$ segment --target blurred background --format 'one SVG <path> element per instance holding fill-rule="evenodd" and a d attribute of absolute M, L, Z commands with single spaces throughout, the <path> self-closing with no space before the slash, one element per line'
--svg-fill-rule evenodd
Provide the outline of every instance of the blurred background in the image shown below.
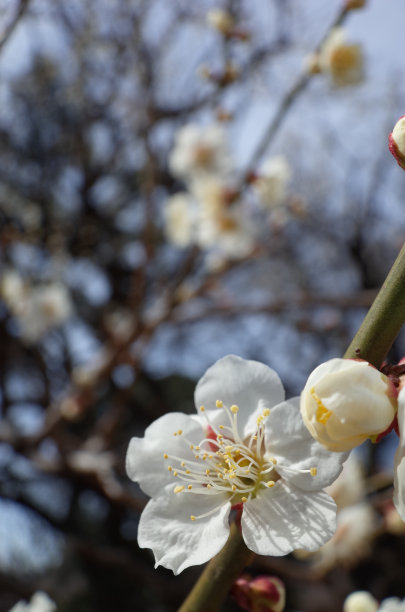
<path fill-rule="evenodd" d="M 156 569 L 150 551 L 137 549 L 137 521 L 148 498 L 125 475 L 125 453 L 131 436 L 141 436 L 149 423 L 168 411 L 192 412 L 194 384 L 215 360 L 229 353 L 265 362 L 279 373 L 289 396 L 299 394 L 311 370 L 322 361 L 343 354 L 405 239 L 405 176 L 388 152 L 387 135 L 405 110 L 404 7 L 402 0 L 353 2 L 349 10 L 341 0 L 101 0 L 0 0 L 0 612 L 4 612 L 39 589 L 46 591 L 62 612 L 171 612 L 177 609 L 201 570 L 195 567 L 174 578 L 168 570 Z M 339 506 L 340 526 L 332 543 L 311 557 L 257 558 L 250 573 L 278 575 L 287 585 L 287 610 L 340 612 L 345 595 L 358 588 L 371 590 L 378 599 L 394 595 L 405 597 L 404 526 L 392 507 L 392 461 L 396 442 L 394 433 L 379 445 L 362 447 L 333 492 Z M 401 334 L 389 358 L 396 363 L 405 353 L 405 336 Z M 230 599 L 224 610 L 240 610 Z"/>

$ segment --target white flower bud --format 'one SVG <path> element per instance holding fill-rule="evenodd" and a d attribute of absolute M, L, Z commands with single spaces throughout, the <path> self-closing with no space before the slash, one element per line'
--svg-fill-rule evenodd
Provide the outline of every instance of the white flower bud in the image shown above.
<path fill-rule="evenodd" d="M 343 608 L 343 612 L 377 612 L 379 606 L 377 601 L 369 592 L 365 591 L 357 591 L 350 594 L 345 600 Z"/>
<path fill-rule="evenodd" d="M 366 361 L 336 358 L 321 364 L 310 375 L 301 395 L 301 413 L 304 421 L 312 436 L 325 447 L 333 451 L 346 451 L 387 430 L 395 417 L 397 405 L 395 388 L 388 378 Z"/>
<path fill-rule="evenodd" d="M 389 136 L 389 148 L 391 152 L 400 166 L 405 170 L 405 116 L 402 116 L 397 122 L 392 132 Z"/>

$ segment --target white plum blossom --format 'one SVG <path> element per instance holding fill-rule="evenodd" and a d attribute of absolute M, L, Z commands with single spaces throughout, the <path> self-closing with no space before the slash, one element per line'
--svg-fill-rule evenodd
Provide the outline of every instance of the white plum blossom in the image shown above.
<path fill-rule="evenodd" d="M 266 207 L 273 208 L 280 206 L 286 201 L 287 185 L 291 177 L 291 169 L 285 157 L 280 155 L 266 159 L 259 170 L 257 178 L 253 181 L 253 186 L 258 193 L 262 204 Z"/>
<path fill-rule="evenodd" d="M 321 49 L 317 58 L 319 70 L 330 75 L 333 84 L 337 87 L 356 84 L 362 81 L 364 77 L 364 59 L 361 46 L 357 44 L 348 44 L 345 30 L 341 27 L 336 27 L 331 30 L 329 35 L 323 44 Z"/>
<path fill-rule="evenodd" d="M 131 438 L 126 461 L 127 473 L 151 499 L 141 515 L 138 534 L 139 547 L 153 549 L 157 566 L 162 565 L 177 574 L 187 567 L 204 563 L 223 547 L 229 535 L 229 515 L 232 507 L 241 508 L 241 531 L 247 547 L 260 555 L 285 555 L 295 549 L 316 550 L 332 536 L 335 528 L 336 505 L 323 489 L 340 474 L 346 454 L 330 453 L 311 437 L 300 416 L 299 398 L 284 401 L 284 390 L 278 375 L 264 364 L 231 355 L 221 359 L 208 369 L 197 385 L 195 395 L 197 414 L 169 413 L 156 420 L 146 429 L 144 438 Z"/>
<path fill-rule="evenodd" d="M 376 437 L 390 427 L 396 415 L 397 403 L 395 389 L 389 378 L 365 361 L 334 358 L 320 365 L 311 373 L 301 394 L 301 413 L 305 423 L 313 437 L 331 451 L 343 451 L 351 449 L 368 439 Z"/>
<path fill-rule="evenodd" d="M 39 591 L 34 594 L 29 602 L 21 601 L 15 604 L 8 612 L 56 612 L 56 605 L 45 592 Z"/>
<path fill-rule="evenodd" d="M 184 126 L 177 132 L 175 139 L 175 145 L 169 156 L 169 167 L 173 175 L 186 181 L 209 174 L 216 174 L 222 176 L 228 175 L 231 168 L 231 163 L 227 147 L 225 132 L 223 126 L 215 123 L 207 126 L 192 123 Z"/>

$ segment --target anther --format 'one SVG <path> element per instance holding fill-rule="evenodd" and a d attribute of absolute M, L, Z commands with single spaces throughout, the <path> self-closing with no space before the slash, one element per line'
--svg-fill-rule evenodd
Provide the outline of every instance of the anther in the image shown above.
<path fill-rule="evenodd" d="M 239 410 L 239 407 L 236 405 L 232 405 L 230 408 L 230 409 L 233 414 L 237 414 Z"/>
<path fill-rule="evenodd" d="M 246 502 L 247 500 L 247 498 L 246 497 L 242 497 L 242 502 Z"/>
<path fill-rule="evenodd" d="M 184 490 L 184 486 L 180 485 L 181 486 L 176 486 L 174 489 L 174 493 L 176 494 L 182 492 Z"/>
<path fill-rule="evenodd" d="M 178 435 L 181 435 L 183 432 L 180 428 L 177 432 Z"/>
<path fill-rule="evenodd" d="M 218 408 L 222 408 L 223 406 L 223 401 L 219 400 L 216 400 L 216 407 Z"/>
<path fill-rule="evenodd" d="M 263 411 L 263 415 L 264 417 L 268 417 L 270 414 L 270 410 L 269 408 L 265 408 Z"/>
<path fill-rule="evenodd" d="M 187 486 L 188 490 L 191 490 L 192 489 L 192 485 L 190 484 Z"/>
<path fill-rule="evenodd" d="M 173 474 L 173 476 L 177 477 L 178 476 L 178 472 L 176 471 L 174 471 Z"/>
<path fill-rule="evenodd" d="M 169 465 L 168 467 L 168 471 L 172 471 L 173 470 L 172 466 Z"/>
<path fill-rule="evenodd" d="M 196 518 L 194 515 L 190 515 L 190 519 L 193 521 L 197 519 Z"/>
<path fill-rule="evenodd" d="M 237 487 L 234 485 L 232 485 L 231 489 L 232 487 L 232 491 L 236 491 Z"/>
<path fill-rule="evenodd" d="M 266 483 L 267 487 L 271 488 L 275 486 L 275 482 L 273 481 L 269 481 Z"/>
<path fill-rule="evenodd" d="M 317 474 L 317 469 L 316 467 L 312 467 L 311 469 L 310 467 L 310 475 L 312 476 L 316 476 Z"/>
<path fill-rule="evenodd" d="M 273 457 L 268 460 L 272 463 L 274 464 L 272 465 L 276 465 L 277 463 L 277 459 L 274 457 Z"/>
<path fill-rule="evenodd" d="M 168 454 L 164 453 L 166 454 L 163 455 L 164 459 L 168 459 Z"/>
<path fill-rule="evenodd" d="M 201 406 L 200 409 L 201 412 L 204 412 L 205 411 L 205 407 L 203 406 Z"/>

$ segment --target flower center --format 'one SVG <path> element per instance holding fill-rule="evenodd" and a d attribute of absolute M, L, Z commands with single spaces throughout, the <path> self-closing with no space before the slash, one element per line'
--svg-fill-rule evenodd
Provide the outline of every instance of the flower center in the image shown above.
<path fill-rule="evenodd" d="M 186 438 L 181 429 L 172 435 L 181 437 L 183 443 L 195 454 L 193 459 L 164 453 L 164 458 L 172 460 L 167 469 L 182 483 L 175 486 L 174 493 L 179 494 L 191 493 L 196 494 L 215 495 L 227 493 L 229 498 L 208 512 L 198 516 L 190 515 L 191 520 L 203 518 L 215 512 L 227 501 L 232 501 L 233 505 L 247 502 L 255 497 L 261 488 L 273 488 L 280 477 L 275 468 L 277 461 L 275 457 L 269 457 L 266 451 L 264 439 L 265 430 L 264 424 L 271 411 L 266 407 L 257 418 L 255 431 L 244 441 L 239 433 L 237 416 L 240 408 L 235 404 L 228 407 L 220 400 L 216 400 L 216 407 L 225 410 L 229 424 L 216 426 L 209 417 L 204 406 L 199 407 L 206 420 L 206 436 L 196 445 Z M 316 467 L 304 471 L 316 476 Z"/>

